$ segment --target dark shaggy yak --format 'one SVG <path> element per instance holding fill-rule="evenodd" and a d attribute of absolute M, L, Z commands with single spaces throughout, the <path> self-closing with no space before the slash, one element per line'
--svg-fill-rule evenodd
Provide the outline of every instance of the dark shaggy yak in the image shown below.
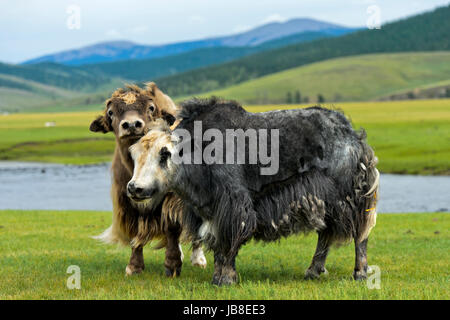
<path fill-rule="evenodd" d="M 170 191 L 181 197 L 191 208 L 183 218 L 183 222 L 192 234 L 201 236 L 208 247 L 214 251 L 215 265 L 213 283 L 218 285 L 236 283 L 235 259 L 240 247 L 250 239 L 272 241 L 300 232 L 316 231 L 318 235 L 317 247 L 311 264 L 306 273 L 306 278 L 316 278 L 326 271 L 324 265 L 331 245 L 354 239 L 356 258 L 354 279 L 363 279 L 367 277 L 367 260 L 366 253 L 369 232 L 376 222 L 376 199 L 379 181 L 379 173 L 375 167 L 377 160 L 373 151 L 366 142 L 364 131 L 356 132 L 344 115 L 338 112 L 318 107 L 257 113 L 248 113 L 237 103 L 209 99 L 184 102 L 180 116 L 183 120 L 173 133 L 161 122 L 154 124 L 148 134 L 129 149 L 136 165 L 131 183 L 139 189 L 145 197 L 155 197 Z M 182 128 L 195 137 L 195 121 L 201 121 L 203 133 L 208 129 L 215 128 L 226 136 L 226 129 L 279 129 L 279 170 L 273 175 L 260 175 L 261 164 L 230 164 L 210 163 L 192 164 L 176 161 L 174 155 L 180 156 L 180 135 L 176 132 Z M 189 143 L 193 146 L 200 147 L 193 137 Z M 245 146 L 246 159 L 249 159 L 249 147 Z M 201 146 L 203 151 L 209 143 L 203 141 Z"/>
<path fill-rule="evenodd" d="M 179 244 L 181 230 L 182 201 L 173 194 L 169 194 L 150 205 L 145 206 L 130 199 L 127 195 L 127 185 L 132 175 L 134 165 L 127 149 L 148 132 L 148 123 L 157 119 L 164 119 L 171 125 L 175 122 L 178 108 L 169 97 L 159 90 L 155 83 L 150 82 L 143 90 L 139 86 L 132 85 L 116 90 L 106 102 L 104 113 L 96 118 L 90 125 L 90 131 L 104 133 L 113 132 L 116 138 L 116 147 L 111 169 L 112 173 L 112 184 L 111 195 L 113 202 L 113 219 L 111 227 L 97 238 L 107 243 L 118 243 L 131 246 L 132 250 L 130 261 L 126 268 L 126 275 L 143 272 L 144 268 L 143 247 L 150 241 L 156 239 L 162 240 L 157 248 L 166 247 L 165 267 L 167 276 L 179 275 L 182 263 L 182 253 Z M 193 253 L 190 259 L 194 265 L 205 267 L 206 263 L 200 243 L 196 241 L 193 246 Z"/>

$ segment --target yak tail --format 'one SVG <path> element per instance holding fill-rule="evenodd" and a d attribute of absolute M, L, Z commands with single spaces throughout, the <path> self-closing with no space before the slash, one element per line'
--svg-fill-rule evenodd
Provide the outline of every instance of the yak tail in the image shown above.
<path fill-rule="evenodd" d="M 113 227 L 112 225 L 100 234 L 96 236 L 92 236 L 91 238 L 98 240 L 103 243 L 108 244 L 115 244 L 120 243 L 118 244 L 123 244 L 123 243 L 116 235 L 114 231 L 113 233 Z"/>
<path fill-rule="evenodd" d="M 375 226 L 377 213 L 376 209 L 380 178 L 380 173 L 375 167 L 378 162 L 378 160 L 373 151 L 367 144 L 364 144 L 363 150 L 364 150 L 363 154 L 360 160 L 360 170 L 358 187 L 359 191 L 358 219 L 356 239 L 358 243 L 368 238 L 371 229 Z"/>

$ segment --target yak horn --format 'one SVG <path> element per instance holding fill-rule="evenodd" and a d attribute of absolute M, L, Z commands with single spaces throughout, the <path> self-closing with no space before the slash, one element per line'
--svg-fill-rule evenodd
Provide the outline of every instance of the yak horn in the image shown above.
<path fill-rule="evenodd" d="M 379 185 L 379 181 L 380 177 L 379 171 L 376 169 L 375 168 L 376 174 L 376 176 L 375 181 L 368 192 L 363 196 L 367 196 L 374 192 Z"/>

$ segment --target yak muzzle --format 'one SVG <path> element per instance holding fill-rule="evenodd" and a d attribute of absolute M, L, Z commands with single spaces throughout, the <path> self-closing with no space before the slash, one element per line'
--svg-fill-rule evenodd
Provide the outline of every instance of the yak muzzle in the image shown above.
<path fill-rule="evenodd" d="M 155 188 L 145 188 L 137 186 L 134 182 L 130 181 L 127 186 L 127 193 L 130 198 L 135 201 L 142 201 L 150 199 L 157 191 L 157 189 Z"/>
<path fill-rule="evenodd" d="M 133 118 L 134 119 L 130 119 L 122 120 L 119 125 L 120 126 L 119 131 L 119 135 L 121 139 L 137 138 L 138 139 L 144 135 L 145 133 L 145 123 L 141 119 Z"/>

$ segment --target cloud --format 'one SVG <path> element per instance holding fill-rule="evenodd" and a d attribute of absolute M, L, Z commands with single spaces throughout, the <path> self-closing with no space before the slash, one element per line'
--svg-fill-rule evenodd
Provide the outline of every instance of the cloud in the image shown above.
<path fill-rule="evenodd" d="M 192 15 L 194 16 L 189 16 L 188 19 L 188 23 L 191 24 L 202 24 L 206 22 L 204 21 L 206 21 L 204 17 L 196 15 Z"/>
<path fill-rule="evenodd" d="M 232 31 L 234 32 L 232 33 L 238 33 L 245 32 L 251 29 L 253 27 L 246 25 L 238 25 L 234 27 Z"/>
<path fill-rule="evenodd" d="M 288 20 L 288 19 L 284 17 L 277 13 L 267 16 L 261 23 L 264 24 L 275 22 L 284 22 Z"/>
<path fill-rule="evenodd" d="M 148 30 L 149 32 L 149 27 L 144 25 L 140 25 L 142 26 L 136 26 L 130 29 L 129 31 L 131 34 L 138 35 L 146 33 Z"/>
<path fill-rule="evenodd" d="M 122 37 L 122 34 L 116 30 L 115 29 L 111 29 L 106 32 L 106 36 L 112 38 L 118 38 Z"/>

